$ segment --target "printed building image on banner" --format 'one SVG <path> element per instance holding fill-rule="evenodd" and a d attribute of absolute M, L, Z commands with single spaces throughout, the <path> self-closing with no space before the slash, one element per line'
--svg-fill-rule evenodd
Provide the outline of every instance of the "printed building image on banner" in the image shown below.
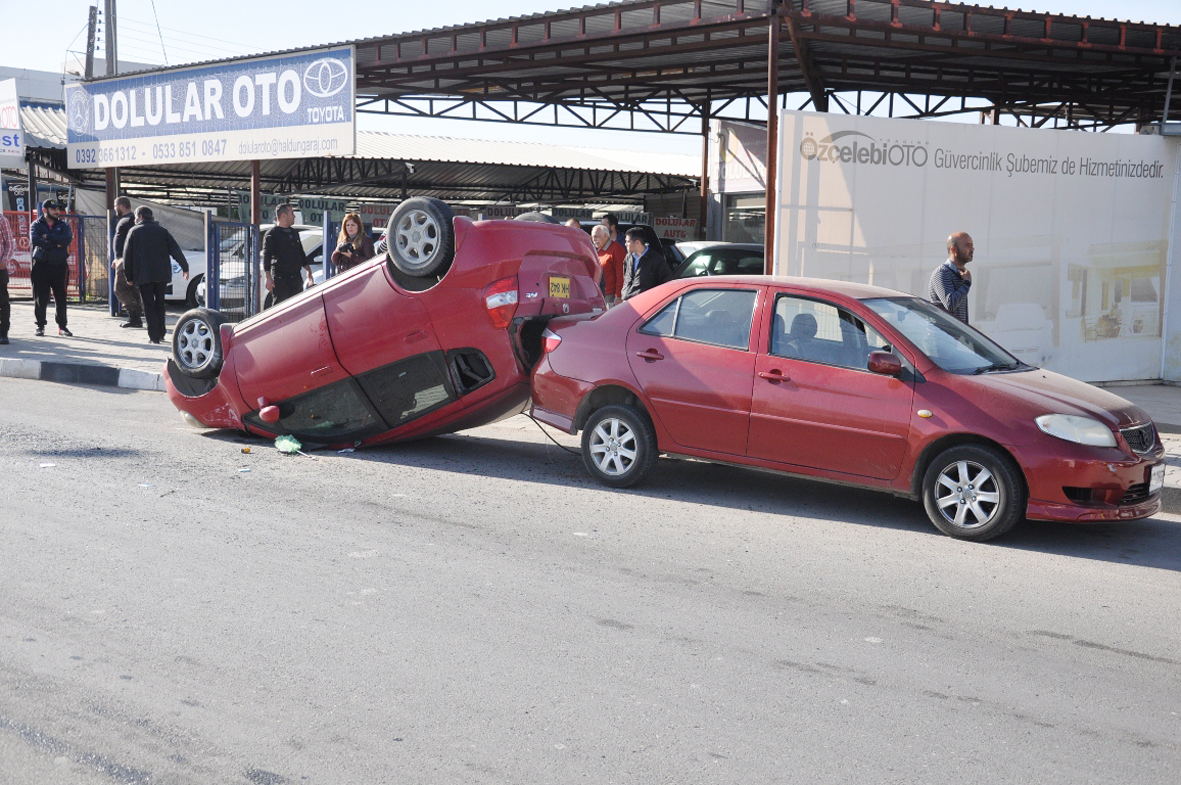
<path fill-rule="evenodd" d="M 77 169 L 217 161 L 253 160 L 350 155 L 355 152 L 355 54 L 351 46 L 158 72 L 66 86 L 67 150 L 69 167 Z"/>
<path fill-rule="evenodd" d="M 864 282 L 927 297 L 930 275 L 947 258 L 946 239 L 951 232 L 966 231 L 975 242 L 970 299 L 970 322 L 1022 360 L 1090 382 L 1161 378 L 1163 313 L 1178 152 L 1178 140 L 1127 134 L 1105 134 L 785 112 L 782 117 L 775 273 Z"/>

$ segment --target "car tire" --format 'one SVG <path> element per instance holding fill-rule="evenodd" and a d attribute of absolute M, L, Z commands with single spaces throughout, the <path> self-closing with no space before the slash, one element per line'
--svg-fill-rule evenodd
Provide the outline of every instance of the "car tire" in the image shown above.
<path fill-rule="evenodd" d="M 204 280 L 204 275 L 197 275 L 189 282 L 186 295 L 186 307 L 190 309 L 203 308 L 206 304 L 206 299 L 203 293 L 202 285 Z"/>
<path fill-rule="evenodd" d="M 985 541 L 1006 533 L 1026 516 L 1027 493 L 1020 470 L 1008 456 L 997 449 L 986 445 L 962 445 L 945 450 L 931 462 L 924 473 L 922 492 L 924 506 L 930 519 L 941 532 L 956 538 L 975 541 Z"/>
<path fill-rule="evenodd" d="M 556 225 L 562 222 L 550 215 L 535 211 L 519 214 L 512 220 L 521 221 L 554 224 Z"/>
<path fill-rule="evenodd" d="M 182 315 L 175 325 L 173 333 L 173 361 L 182 374 L 193 378 L 207 379 L 216 377 L 220 372 L 224 361 L 220 329 L 225 320 L 221 313 L 207 308 L 197 308 Z"/>
<path fill-rule="evenodd" d="M 413 197 L 402 202 L 391 216 L 387 225 L 388 256 L 395 268 L 406 275 L 419 278 L 442 276 L 449 267 L 454 257 L 454 239 L 453 212 L 446 203 L 438 199 L 427 197 Z"/>
<path fill-rule="evenodd" d="M 590 474 L 603 484 L 617 488 L 630 487 L 640 482 L 651 470 L 658 455 L 656 435 L 652 424 L 646 413 L 629 405 L 611 405 L 595 410 L 585 425 L 582 438 L 582 456 L 584 464 Z"/>

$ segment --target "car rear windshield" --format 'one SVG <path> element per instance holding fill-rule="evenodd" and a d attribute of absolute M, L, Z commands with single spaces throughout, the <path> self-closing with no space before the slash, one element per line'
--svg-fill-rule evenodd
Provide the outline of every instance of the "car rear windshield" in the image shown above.
<path fill-rule="evenodd" d="M 1015 370 L 1026 366 L 985 335 L 928 302 L 917 297 L 867 299 L 862 302 L 905 337 L 941 368 L 952 373 L 966 374 L 997 370 Z"/>

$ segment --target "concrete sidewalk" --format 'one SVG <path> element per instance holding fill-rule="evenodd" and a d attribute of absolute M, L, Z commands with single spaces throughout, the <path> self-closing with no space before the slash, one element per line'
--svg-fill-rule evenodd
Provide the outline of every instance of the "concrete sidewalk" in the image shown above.
<path fill-rule="evenodd" d="M 66 383 L 114 386 L 131 389 L 164 391 L 164 366 L 171 352 L 171 330 L 182 311 L 175 306 L 167 316 L 168 334 L 163 345 L 150 344 L 145 329 L 120 328 L 121 318 L 109 317 L 106 305 L 71 305 L 68 310 L 68 326 L 74 334 L 73 338 L 59 337 L 50 312 L 45 337 L 34 337 L 33 305 L 29 300 L 12 302 L 12 326 L 9 333 L 10 345 L 0 346 L 0 377 L 36 379 Z M 1164 501 L 1164 511 L 1181 515 L 1181 386 L 1158 384 L 1107 385 L 1110 391 L 1144 408 L 1155 421 L 1167 454 Z"/>
<path fill-rule="evenodd" d="M 68 327 L 74 334 L 73 338 L 58 336 L 51 305 L 45 337 L 34 336 L 35 326 L 32 301 L 13 301 L 9 345 L 0 345 L 0 376 L 119 387 L 134 389 L 164 391 L 162 372 L 171 350 L 171 330 L 180 312 L 167 313 L 166 321 L 169 331 L 163 344 L 154 345 L 149 342 L 146 329 L 120 328 L 124 318 L 109 317 L 107 305 L 70 305 L 67 311 Z"/>

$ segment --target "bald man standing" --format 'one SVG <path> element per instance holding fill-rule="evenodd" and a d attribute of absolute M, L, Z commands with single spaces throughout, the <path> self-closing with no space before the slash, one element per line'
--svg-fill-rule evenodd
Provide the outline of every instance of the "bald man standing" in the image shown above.
<path fill-rule="evenodd" d="M 929 302 L 942 308 L 966 324 L 969 322 L 968 307 L 968 295 L 972 281 L 971 273 L 967 268 L 967 264 L 972 261 L 974 254 L 974 245 L 971 237 L 966 232 L 955 232 L 947 238 L 948 259 L 932 273 L 929 283 Z"/>

